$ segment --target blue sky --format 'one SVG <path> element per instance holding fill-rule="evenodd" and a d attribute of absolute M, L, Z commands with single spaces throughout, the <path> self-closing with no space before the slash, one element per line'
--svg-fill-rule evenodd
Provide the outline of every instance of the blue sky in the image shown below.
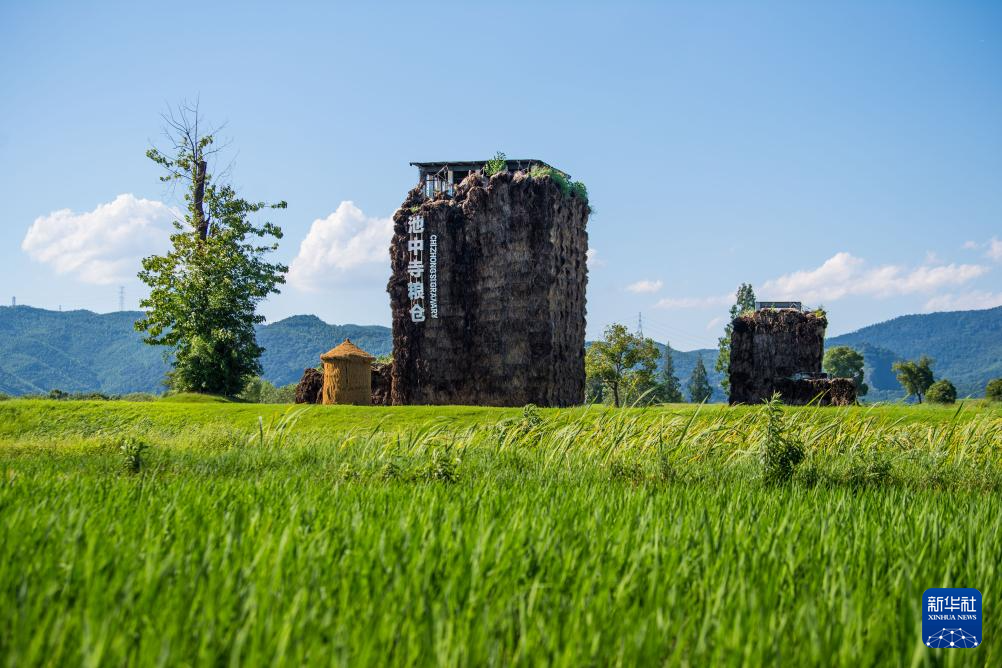
<path fill-rule="evenodd" d="M 263 4 L 45 3 L 0 4 L 0 199 L 3 203 L 0 294 L 37 307 L 115 311 L 121 284 L 132 308 L 143 291 L 134 276 L 140 256 L 162 248 L 175 195 L 165 190 L 144 150 L 160 139 L 160 114 L 168 104 L 199 96 L 202 110 L 232 141 L 232 181 L 251 199 L 288 200 L 289 208 L 271 217 L 286 233 L 279 256 L 294 267 L 289 286 L 262 307 L 270 320 L 307 312 L 336 323 L 388 324 L 386 222 L 417 178 L 408 161 L 489 157 L 495 152 L 545 159 L 586 182 L 596 213 L 588 225 L 593 256 L 588 291 L 588 335 L 594 337 L 611 321 L 634 322 L 643 311 L 646 333 L 682 349 L 714 345 L 736 284 L 751 281 L 761 298 L 796 298 L 828 308 L 833 335 L 905 313 L 1002 305 L 1002 3 L 949 2 L 739 3 L 371 3 Z"/>

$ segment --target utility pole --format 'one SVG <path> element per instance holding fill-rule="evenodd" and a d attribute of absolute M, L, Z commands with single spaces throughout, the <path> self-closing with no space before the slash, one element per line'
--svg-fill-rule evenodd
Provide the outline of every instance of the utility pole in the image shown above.
<path fill-rule="evenodd" d="M 119 286 L 119 311 L 122 312 L 125 310 L 125 290 L 124 286 Z"/>

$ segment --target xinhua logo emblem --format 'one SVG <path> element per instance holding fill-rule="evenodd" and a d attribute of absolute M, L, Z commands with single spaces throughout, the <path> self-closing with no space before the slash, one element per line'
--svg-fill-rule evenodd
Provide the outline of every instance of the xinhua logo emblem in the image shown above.
<path fill-rule="evenodd" d="M 982 643 L 982 620 L 983 614 L 982 597 L 979 591 L 973 588 L 930 588 L 924 592 L 922 601 L 923 617 L 922 631 L 924 644 L 931 648 L 975 648 Z"/>

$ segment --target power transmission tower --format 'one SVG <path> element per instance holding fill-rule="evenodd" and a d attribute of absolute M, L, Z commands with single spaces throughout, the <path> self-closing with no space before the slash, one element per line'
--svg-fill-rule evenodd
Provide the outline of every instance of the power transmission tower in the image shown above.
<path fill-rule="evenodd" d="M 125 290 L 124 286 L 119 286 L 119 311 L 121 312 L 125 310 Z"/>
<path fill-rule="evenodd" d="M 642 312 L 641 312 L 639 313 L 638 314 L 638 336 L 642 338 L 643 338 L 643 331 Z"/>
<path fill-rule="evenodd" d="M 11 301 L 11 307 L 16 307 L 16 296 L 12 296 Z"/>

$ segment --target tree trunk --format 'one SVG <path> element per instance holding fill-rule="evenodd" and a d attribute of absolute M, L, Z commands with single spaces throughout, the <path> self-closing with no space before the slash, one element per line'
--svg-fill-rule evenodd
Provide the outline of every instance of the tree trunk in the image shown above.
<path fill-rule="evenodd" d="M 204 200 L 206 169 L 207 168 L 206 161 L 198 158 L 195 163 L 193 198 L 193 204 L 194 224 L 200 239 L 203 241 L 207 238 L 209 225 L 204 213 Z"/>
<path fill-rule="evenodd" d="M 619 390 L 618 383 L 613 383 L 612 387 L 614 399 L 614 407 L 620 407 Z"/>

